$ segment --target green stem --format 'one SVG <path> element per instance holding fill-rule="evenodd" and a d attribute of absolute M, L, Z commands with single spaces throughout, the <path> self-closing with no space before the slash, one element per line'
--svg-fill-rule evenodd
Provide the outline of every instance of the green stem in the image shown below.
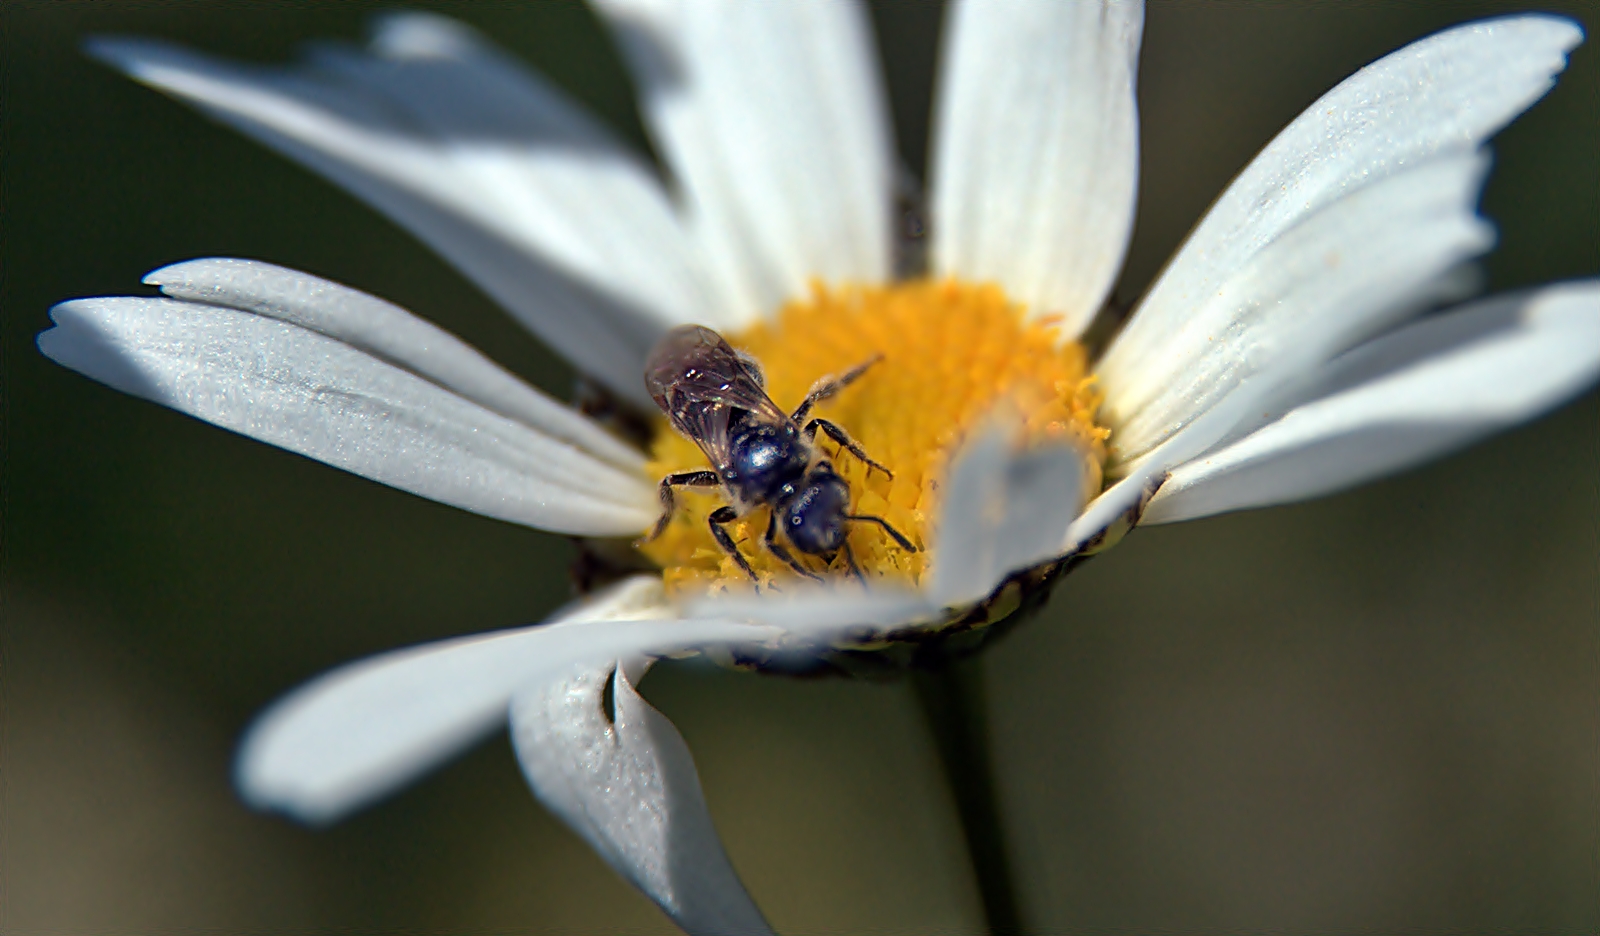
<path fill-rule="evenodd" d="M 930 671 L 914 671 L 913 684 L 932 733 L 947 780 L 954 795 L 968 851 L 981 896 L 989 932 L 995 936 L 1015 936 L 1023 931 L 997 804 L 984 725 L 983 689 L 979 664 L 973 659 Z"/>

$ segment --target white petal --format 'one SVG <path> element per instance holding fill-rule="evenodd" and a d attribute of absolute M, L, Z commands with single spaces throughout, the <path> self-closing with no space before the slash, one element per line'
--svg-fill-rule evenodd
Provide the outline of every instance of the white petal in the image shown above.
<path fill-rule="evenodd" d="M 1060 553 L 1068 556 L 1097 549 L 1104 543 L 1112 543 L 1141 519 L 1144 508 L 1165 484 L 1171 470 L 1200 454 L 1231 427 L 1243 421 L 1248 408 L 1254 405 L 1257 394 L 1236 393 L 1196 418 L 1185 431 L 1175 434 L 1128 469 L 1124 476 L 1097 495 L 1069 525 Z"/>
<path fill-rule="evenodd" d="M 1149 459 L 1128 475 L 1104 490 L 1087 504 L 1081 513 L 1069 525 L 1059 551 L 1065 557 L 1088 551 L 1093 551 L 1108 540 L 1113 543 L 1139 520 L 1143 507 L 1161 486 L 1169 472 L 1164 462 Z"/>
<path fill-rule="evenodd" d="M 1332 391 L 1235 443 L 1176 469 L 1144 514 L 1146 523 L 1171 522 L 1245 508 L 1295 501 L 1339 490 L 1415 465 L 1541 413 L 1589 387 L 1600 375 L 1600 281 L 1550 287 L 1529 295 L 1499 298 L 1426 320 L 1357 348 L 1328 365 L 1323 387 Z"/>
<path fill-rule="evenodd" d="M 588 285 L 621 294 L 643 311 L 660 313 L 669 326 L 691 322 L 720 326 L 724 324 L 703 297 L 689 243 L 654 171 L 557 89 L 498 50 L 464 24 L 426 13 L 401 13 L 379 17 L 368 54 L 337 45 L 320 48 L 314 62 L 402 108 L 422 129 L 433 134 L 458 171 L 480 183 L 485 213 L 525 229 L 529 245 L 579 275 Z"/>
<path fill-rule="evenodd" d="M 640 475 L 615 468 L 576 448 L 475 404 L 414 374 L 326 336 L 288 322 L 224 308 L 165 299 L 103 298 L 68 301 L 50 310 L 57 326 L 39 335 L 40 350 L 55 361 L 125 392 L 154 401 L 217 425 L 422 496 L 496 518 L 555 531 L 585 535 L 628 535 L 645 529 L 656 512 L 648 485 Z"/>
<path fill-rule="evenodd" d="M 574 671 L 562 680 L 540 684 L 518 694 L 511 705 L 512 735 L 525 775 L 540 800 L 592 846 L 603 859 L 659 905 L 685 931 L 694 934 L 759 934 L 772 932 L 733 870 L 709 814 L 690 751 L 672 723 L 637 694 L 619 662 Z"/>
<path fill-rule="evenodd" d="M 996 422 L 965 446 L 956 459 L 945 483 L 928 593 L 936 606 L 954 606 L 984 598 L 998 587 L 1009 574 L 1058 555 L 1063 536 L 1082 505 L 1084 485 L 1084 453 L 1071 445 L 1053 445 L 1018 451 L 1010 442 L 1011 433 L 1003 422 Z"/>
<path fill-rule="evenodd" d="M 687 612 L 690 616 L 742 620 L 784 628 L 786 640 L 793 644 L 825 646 L 837 639 L 848 639 L 854 631 L 862 629 L 878 631 L 935 614 L 940 610 L 922 593 L 891 587 L 862 588 L 849 581 L 819 585 L 794 584 L 781 592 L 767 590 L 759 594 L 725 593 L 706 596 L 689 604 Z"/>
<path fill-rule="evenodd" d="M 775 312 L 784 301 L 807 296 L 810 280 L 882 282 L 890 272 L 891 147 L 883 95 L 865 14 L 854 2 L 789 0 L 748 3 L 728 0 L 602 0 L 596 5 L 608 18 L 640 84 L 644 116 L 680 188 L 683 200 L 732 312 L 746 321 Z"/>
<path fill-rule="evenodd" d="M 1460 159 L 1549 89 L 1582 32 L 1569 20 L 1535 15 L 1490 20 L 1453 29 L 1413 44 L 1360 71 L 1319 100 L 1283 131 L 1227 190 L 1161 276 L 1098 368 L 1108 398 L 1104 412 L 1115 424 L 1144 418 L 1124 458 L 1153 445 L 1215 399 L 1182 406 L 1169 395 L 1164 403 L 1151 402 L 1173 386 L 1198 387 L 1206 376 L 1191 369 L 1213 344 L 1233 345 L 1234 323 L 1262 311 L 1242 305 L 1219 311 L 1217 303 L 1255 295 L 1239 281 L 1263 275 L 1272 248 L 1350 199 L 1403 174 L 1425 171 L 1427 164 Z M 1340 263 L 1366 239 L 1380 236 L 1398 242 L 1410 257 L 1431 252 L 1423 241 L 1460 233 L 1460 229 L 1432 230 L 1446 204 L 1404 219 L 1391 219 L 1369 198 L 1373 215 L 1364 222 L 1347 216 L 1345 240 L 1307 238 L 1301 249 L 1320 247 Z M 1419 265 L 1412 277 L 1395 276 L 1393 300 L 1411 299 L 1442 270 Z M 1351 337 L 1372 333 L 1374 289 L 1365 306 L 1341 305 L 1336 315 L 1356 320 Z M 1305 310 L 1299 298 L 1271 294 L 1255 299 L 1283 301 L 1279 314 L 1300 315 Z M 1251 349 L 1274 350 L 1257 343 L 1260 335 L 1248 339 L 1234 356 L 1253 369 L 1263 363 L 1248 361 Z M 1472 211 L 1477 189 L 1471 185 L 1460 192 L 1458 210 L 1464 216 Z M 1427 258 L 1433 262 L 1486 247 L 1465 243 Z M 1317 257 L 1294 258 L 1279 247 L 1277 260 L 1303 264 Z M 1331 345 L 1305 363 L 1314 364 L 1343 348 Z M 1345 276 L 1373 276 L 1358 266 Z M 1280 341 L 1301 340 L 1290 331 Z"/>
<path fill-rule="evenodd" d="M 656 181 L 644 166 L 556 90 L 502 56 L 460 25 L 435 17 L 407 15 L 386 20 L 368 53 L 325 47 L 313 65 L 286 69 L 237 65 L 148 40 L 97 39 L 89 50 L 144 83 L 173 94 L 335 181 L 383 212 L 426 242 L 583 371 L 638 402 L 648 403 L 639 378 L 645 354 L 663 328 L 686 321 L 714 320 L 699 292 L 685 237 Z"/>
<path fill-rule="evenodd" d="M 950 8 L 939 92 L 932 197 L 933 267 L 938 274 L 997 282 L 1033 313 L 1062 315 L 1065 336 L 1078 335 L 1100 308 L 1119 271 L 1132 228 L 1137 188 L 1138 151 L 1135 83 L 1144 7 L 1137 2 L 980 2 L 961 0 Z"/>
<path fill-rule="evenodd" d="M 1438 157 L 1360 189 L 1283 233 L 1204 296 L 1195 296 L 1182 323 L 1154 343 L 1135 334 L 1119 341 L 1099 368 L 1108 395 L 1101 416 L 1113 429 L 1111 474 L 1116 475 L 1235 393 L 1261 394 L 1438 298 L 1436 290 L 1451 281 L 1442 274 L 1492 245 L 1492 229 L 1474 214 L 1473 204 L 1487 160 L 1480 154 L 1467 152 Z M 1137 346 L 1142 356 L 1134 360 L 1126 350 Z"/>
<path fill-rule="evenodd" d="M 259 808 L 280 810 L 307 822 L 331 821 L 386 794 L 453 755 L 503 723 L 512 697 L 519 689 L 565 678 L 572 667 L 656 652 L 674 652 L 708 642 L 739 639 L 758 630 L 743 624 L 671 620 L 657 578 L 638 576 L 558 615 L 552 623 L 446 640 L 382 654 L 329 672 L 286 696 L 260 716 L 241 744 L 235 778 L 245 798 Z"/>
<path fill-rule="evenodd" d="M 630 471 L 642 471 L 645 461 L 641 454 L 572 409 L 528 386 L 455 336 L 397 306 L 367 294 L 308 274 L 253 260 L 209 258 L 170 265 L 149 273 L 142 281 L 175 298 L 229 307 L 287 321 L 337 340 L 409 370 L 476 403 Z"/>

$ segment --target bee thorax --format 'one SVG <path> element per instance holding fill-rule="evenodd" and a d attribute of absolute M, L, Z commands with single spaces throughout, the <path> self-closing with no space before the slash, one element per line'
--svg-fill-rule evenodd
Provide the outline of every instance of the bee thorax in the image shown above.
<path fill-rule="evenodd" d="M 723 473 L 725 480 L 742 495 L 754 500 L 771 500 L 780 495 L 783 488 L 793 486 L 805 472 L 809 456 L 807 448 L 801 444 L 797 434 L 791 427 L 755 424 L 733 435 L 729 447 L 728 467 Z"/>

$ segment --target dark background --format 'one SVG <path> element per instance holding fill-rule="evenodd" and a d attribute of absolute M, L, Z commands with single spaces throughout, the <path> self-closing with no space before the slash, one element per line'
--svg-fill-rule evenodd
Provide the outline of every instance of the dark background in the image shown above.
<path fill-rule="evenodd" d="M 566 595 L 564 540 L 434 505 L 123 396 L 48 363 L 32 344 L 55 300 L 138 291 L 142 273 L 172 261 L 215 254 L 263 258 L 367 289 L 435 320 L 545 388 L 564 394 L 571 372 L 412 238 L 304 170 L 83 58 L 79 41 L 100 31 L 158 35 L 245 59 L 281 61 L 308 37 L 356 38 L 376 4 L 74 4 L 9 1 L 1 11 L 0 200 L 0 372 L 4 378 L 4 627 L 0 655 L 0 925 L 8 932 L 374 932 L 661 931 L 669 924 L 531 800 L 502 738 L 342 826 L 315 832 L 245 810 L 229 789 L 230 745 L 255 710 L 320 669 L 397 644 L 537 620 Z M 1423 470 L 1319 502 L 1142 531 L 1062 585 L 1047 611 L 985 657 L 995 757 L 1028 921 L 1047 931 L 1591 932 L 1600 926 L 1600 568 L 1600 412 L 1594 392 L 1551 416 Z M 982 924 L 946 787 L 906 686 L 798 682 L 662 667 L 645 686 L 695 748 L 712 810 L 750 890 L 782 931 L 972 931 Z M 1149 10 L 1141 73 L 1142 169 L 1139 225 L 1119 296 L 1133 299 L 1222 187 L 1278 129 L 1336 81 L 1381 54 L 1447 25 L 1518 4 L 1157 4 Z M 1581 46 L 1557 90 L 1500 137 L 1483 207 L 1503 236 L 1486 266 L 1494 289 L 1594 273 L 1600 265 L 1600 54 Z M 641 142 L 627 84 L 591 13 L 571 4 L 442 6 L 484 30 Z M 938 16 L 935 6 L 891 2 L 875 8 L 907 160 L 921 164 Z M 1594 4 L 1553 5 L 1595 31 Z"/>

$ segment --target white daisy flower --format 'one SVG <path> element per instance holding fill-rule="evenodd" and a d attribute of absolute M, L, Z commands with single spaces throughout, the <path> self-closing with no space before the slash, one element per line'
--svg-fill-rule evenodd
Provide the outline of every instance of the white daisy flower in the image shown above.
<path fill-rule="evenodd" d="M 1169 522 L 1318 496 L 1414 465 L 1541 413 L 1587 388 L 1600 374 L 1600 282 L 1563 284 L 1423 315 L 1470 284 L 1465 265 L 1493 245 L 1493 229 L 1474 209 L 1488 162 L 1484 141 L 1547 91 L 1582 32 L 1565 18 L 1531 15 L 1472 23 L 1410 45 L 1351 76 L 1288 126 L 1222 195 L 1100 354 L 1083 343 L 1119 272 L 1133 220 L 1138 156 L 1134 85 L 1143 11 L 1137 4 L 959 2 L 951 8 L 930 176 L 928 274 L 896 278 L 897 172 L 866 20 L 851 3 L 598 1 L 633 69 L 666 180 L 548 84 L 459 24 L 415 13 L 384 18 L 367 48 L 321 47 L 300 67 L 262 68 L 229 63 L 151 40 L 98 40 L 94 54 L 325 174 L 424 239 L 596 384 L 613 412 L 655 413 L 641 377 L 650 347 L 675 325 L 709 325 L 761 364 L 770 397 L 792 409 L 817 379 L 875 360 L 863 377 L 818 408 L 893 474 L 841 452 L 832 461 L 852 492 L 852 513 L 881 517 L 918 547 L 907 551 L 877 524 L 853 523 L 846 551 L 801 560 L 830 586 L 812 587 L 764 545 L 765 506 L 729 524 L 740 556 L 719 548 L 706 522 L 722 492 L 687 493 L 663 536 L 627 550 L 657 519 L 659 478 L 707 465 L 701 451 L 657 416 L 638 439 L 529 387 L 462 342 L 401 308 L 341 285 L 253 260 L 201 259 L 162 268 L 145 278 L 163 297 L 78 299 L 57 306 L 39 347 L 54 360 L 113 387 L 404 490 L 488 516 L 583 538 L 621 574 L 541 625 L 401 649 L 325 674 L 263 714 L 243 744 L 237 781 L 251 803 L 317 822 L 336 819 L 408 782 L 509 720 L 519 759 L 536 795 L 689 932 L 764 932 L 767 926 L 722 851 L 682 737 L 633 688 L 653 659 L 696 653 L 757 668 L 893 666 L 973 649 L 1070 566 L 1138 523 Z"/>

